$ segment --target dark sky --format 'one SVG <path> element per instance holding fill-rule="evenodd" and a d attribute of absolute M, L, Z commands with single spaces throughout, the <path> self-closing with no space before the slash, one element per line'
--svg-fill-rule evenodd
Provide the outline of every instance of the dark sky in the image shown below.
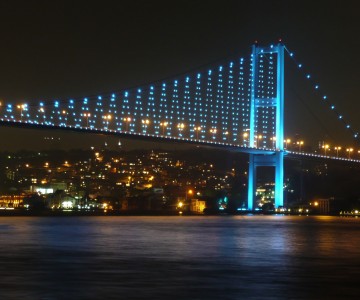
<path fill-rule="evenodd" d="M 272 0 L 256 1 L 184 1 L 131 1 L 4 1 L 0 2 L 0 32 L 1 44 L 0 67 L 0 101 L 37 103 L 41 100 L 75 98 L 121 90 L 176 75 L 223 59 L 229 56 L 244 56 L 250 53 L 252 43 L 257 40 L 262 44 L 274 43 L 280 37 L 302 63 L 319 79 L 319 83 L 353 127 L 360 129 L 360 95 L 359 73 L 360 63 L 358 51 L 360 44 L 360 26 L 356 1 L 276 1 Z M 0 128 L 1 144 L 0 151 L 24 148 L 37 149 L 52 147 L 86 147 L 103 143 L 106 139 L 110 145 L 116 145 L 119 139 L 93 135 L 54 131 L 41 131 L 7 128 Z M 295 131 L 309 130 L 308 112 L 301 113 L 296 109 L 291 109 L 288 115 L 296 116 L 303 124 L 291 125 Z M 144 147 L 143 143 L 132 140 L 121 139 L 123 147 Z M 293 85 L 294 92 L 288 98 L 296 98 L 298 87 Z M 53 137 L 61 142 L 49 142 L 44 136 Z M 341 126 L 334 117 L 332 123 Z M 336 129 L 329 127 L 328 132 Z"/>

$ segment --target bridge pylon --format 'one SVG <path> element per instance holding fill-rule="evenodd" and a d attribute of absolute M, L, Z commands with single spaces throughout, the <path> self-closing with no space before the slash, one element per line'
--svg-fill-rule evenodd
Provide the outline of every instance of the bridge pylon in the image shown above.
<path fill-rule="evenodd" d="M 283 206 L 284 192 L 283 194 L 284 176 L 284 149 L 283 145 L 284 137 L 284 45 L 279 43 L 275 46 L 265 47 L 260 47 L 257 45 L 253 45 L 252 52 L 251 94 L 250 105 L 250 122 L 249 135 L 250 147 L 261 148 L 259 144 L 259 135 L 263 133 L 266 135 L 275 134 L 272 138 L 275 146 L 274 152 L 269 154 L 263 154 L 251 153 L 249 159 L 248 186 L 248 210 L 253 210 L 256 191 L 256 185 L 257 167 L 264 166 L 275 167 L 275 207 Z M 270 110 L 274 113 L 272 132 L 270 132 L 269 125 L 262 125 L 267 122 L 261 114 Z M 268 80 L 274 86 L 264 88 L 264 80 Z M 264 78 L 266 71 L 270 74 L 269 79 Z M 274 64 L 276 67 L 276 80 L 273 74 L 275 70 Z M 266 70 L 265 64 L 270 65 Z M 270 55 L 270 60 L 265 56 Z"/>

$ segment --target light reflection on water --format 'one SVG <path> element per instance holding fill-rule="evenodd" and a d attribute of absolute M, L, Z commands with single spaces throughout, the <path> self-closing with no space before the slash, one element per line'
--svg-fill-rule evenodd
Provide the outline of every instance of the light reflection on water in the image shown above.
<path fill-rule="evenodd" d="M 352 218 L 289 216 L 246 216 L 190 217 L 186 216 L 160 217 L 108 217 L 0 217 L 0 299 L 292 299 L 357 299 L 359 291 L 360 265 L 360 220 Z"/>

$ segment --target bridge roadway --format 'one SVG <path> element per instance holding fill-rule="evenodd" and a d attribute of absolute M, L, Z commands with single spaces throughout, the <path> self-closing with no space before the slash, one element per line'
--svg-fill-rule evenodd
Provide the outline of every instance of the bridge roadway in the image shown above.
<path fill-rule="evenodd" d="M 85 127 L 65 126 L 52 125 L 31 123 L 27 121 L 9 120 L 0 119 L 0 126 L 7 126 L 27 129 L 52 130 L 59 130 L 81 132 L 91 134 L 95 134 L 114 135 L 129 138 L 160 142 L 178 142 L 203 146 L 209 146 L 230 151 L 252 154 L 272 155 L 279 151 L 272 148 L 262 148 L 250 147 L 242 145 L 229 143 L 223 143 L 215 141 L 208 141 L 178 137 L 172 137 L 159 135 L 136 133 L 106 129 L 101 129 Z M 318 159 L 327 159 L 348 162 L 360 163 L 360 159 L 324 155 L 316 153 L 302 152 L 298 151 L 284 150 L 284 156 L 291 158 L 298 158 L 300 157 Z"/>

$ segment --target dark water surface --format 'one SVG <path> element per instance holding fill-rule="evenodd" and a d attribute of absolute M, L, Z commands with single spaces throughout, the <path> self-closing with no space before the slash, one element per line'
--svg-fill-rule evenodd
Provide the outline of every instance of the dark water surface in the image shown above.
<path fill-rule="evenodd" d="M 0 299 L 360 299 L 360 219 L 332 217 L 278 216 L 239 216 L 193 217 L 183 216 L 161 217 L 0 217 Z"/>

